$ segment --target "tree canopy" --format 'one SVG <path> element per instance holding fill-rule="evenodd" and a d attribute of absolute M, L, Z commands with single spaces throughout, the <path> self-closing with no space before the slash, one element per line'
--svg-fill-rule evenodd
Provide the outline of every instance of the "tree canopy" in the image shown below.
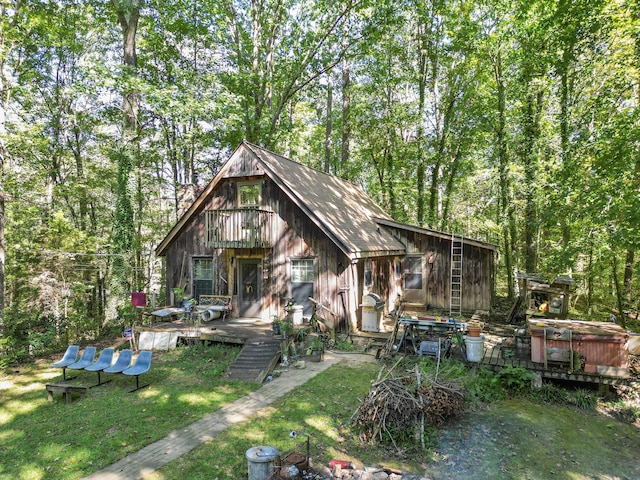
<path fill-rule="evenodd" d="M 162 265 L 153 257 L 153 249 L 177 219 L 185 186 L 206 183 L 243 138 L 289 157 L 359 184 L 396 219 L 499 244 L 498 279 L 505 296 L 513 296 L 513 272 L 571 273 L 578 283 L 575 306 L 587 317 L 597 318 L 612 310 L 638 310 L 637 250 L 640 209 L 640 69 L 640 8 L 634 3 L 605 0 L 427 0 L 222 0 L 113 0 L 109 2 L 66 0 L 6 0 L 0 5 L 0 301 L 5 308 L 0 318 L 5 342 L 15 353 L 67 330 L 89 334 L 126 317 L 129 290 L 161 291 Z"/>

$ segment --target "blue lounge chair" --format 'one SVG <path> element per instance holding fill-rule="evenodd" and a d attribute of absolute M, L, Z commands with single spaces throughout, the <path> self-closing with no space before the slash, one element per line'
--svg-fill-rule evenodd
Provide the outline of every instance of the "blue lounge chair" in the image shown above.
<path fill-rule="evenodd" d="M 139 375 L 143 374 L 149 370 L 151 365 L 152 353 L 151 351 L 141 351 L 135 363 L 132 367 L 125 370 L 122 373 L 126 375 L 135 376 L 136 380 L 136 388 L 128 392 L 131 393 L 146 387 L 150 385 L 148 384 L 139 387 L 138 379 Z"/>
<path fill-rule="evenodd" d="M 68 379 L 66 376 L 66 368 L 70 365 L 76 362 L 79 350 L 79 346 L 75 345 L 69 345 L 62 359 L 56 362 L 51 365 L 52 367 L 61 368 L 63 369 L 63 378 L 66 382 Z M 69 379 L 75 378 L 74 376 Z"/>
<path fill-rule="evenodd" d="M 71 364 L 66 368 L 77 370 L 83 369 L 91 364 L 95 361 L 96 347 L 92 346 L 87 346 L 84 350 L 80 359 L 76 362 Z"/>
<path fill-rule="evenodd" d="M 85 371 L 93 371 L 97 372 L 98 378 L 98 383 L 92 387 L 103 385 L 102 384 L 110 382 L 112 380 L 108 380 L 104 382 L 101 382 L 101 371 L 111 366 L 113 360 L 114 350 L 113 348 L 105 348 L 101 353 L 97 361 L 89 366 L 85 367 Z"/>
<path fill-rule="evenodd" d="M 129 349 L 125 349 L 120 351 L 119 355 L 115 363 L 111 366 L 104 369 L 103 370 L 104 373 L 121 373 L 127 369 L 131 366 L 132 350 Z"/>

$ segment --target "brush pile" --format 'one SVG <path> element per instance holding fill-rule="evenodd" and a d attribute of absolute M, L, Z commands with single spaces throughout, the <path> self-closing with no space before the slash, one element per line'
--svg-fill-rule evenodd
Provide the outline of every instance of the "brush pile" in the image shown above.
<path fill-rule="evenodd" d="M 399 440 L 408 440 L 407 434 L 413 439 L 420 438 L 424 441 L 425 427 L 442 425 L 449 419 L 462 411 L 464 404 L 464 388 L 456 381 L 443 381 L 439 382 L 434 379 L 424 378 L 424 373 L 416 366 L 410 374 L 395 376 L 389 371 L 386 377 L 381 379 L 382 371 L 366 396 L 352 417 L 352 421 L 359 427 L 361 440 L 368 442 L 378 442 L 385 443 L 390 440 L 397 448 Z"/>

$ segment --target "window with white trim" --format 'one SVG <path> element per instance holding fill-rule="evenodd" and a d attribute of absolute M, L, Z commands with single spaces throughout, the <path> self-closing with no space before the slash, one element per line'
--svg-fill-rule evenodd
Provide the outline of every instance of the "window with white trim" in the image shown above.
<path fill-rule="evenodd" d="M 295 300 L 298 305 L 303 305 L 303 311 L 304 315 L 311 315 L 311 303 L 308 297 L 314 297 L 315 267 L 314 259 L 304 258 L 306 259 L 291 259 L 291 297 Z"/>

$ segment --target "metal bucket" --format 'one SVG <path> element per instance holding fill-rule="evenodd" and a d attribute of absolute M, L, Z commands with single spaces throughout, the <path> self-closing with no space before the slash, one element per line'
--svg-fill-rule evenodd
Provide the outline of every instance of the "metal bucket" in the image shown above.
<path fill-rule="evenodd" d="M 246 456 L 248 463 L 248 480 L 268 480 L 273 477 L 275 466 L 275 461 L 279 451 L 276 448 L 268 446 L 260 446 L 258 447 L 252 447 L 246 451 Z"/>

